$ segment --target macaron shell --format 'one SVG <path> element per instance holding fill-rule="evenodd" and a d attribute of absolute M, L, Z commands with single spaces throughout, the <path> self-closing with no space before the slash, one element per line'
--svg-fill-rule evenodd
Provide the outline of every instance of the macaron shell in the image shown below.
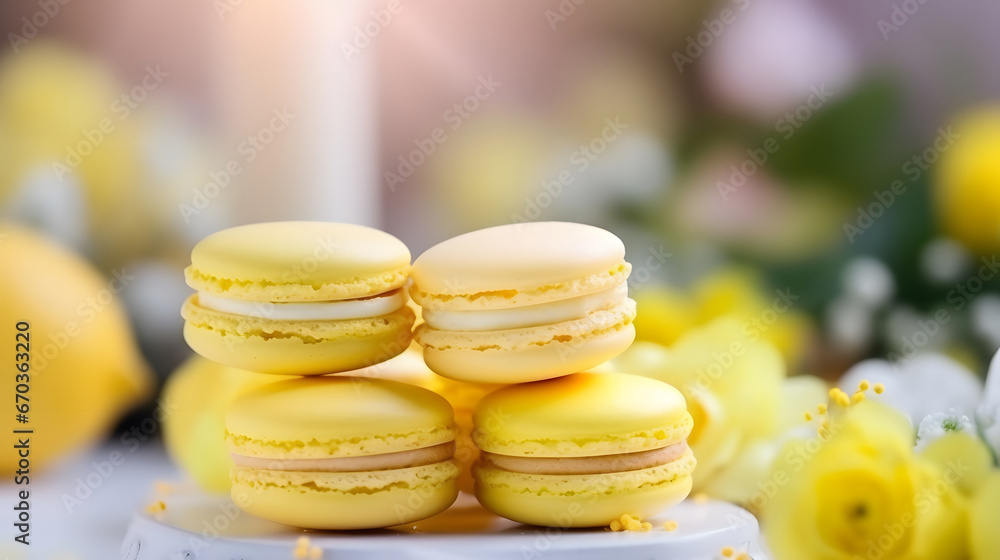
<path fill-rule="evenodd" d="M 357 225 L 323 222 L 272 222 L 240 226 L 220 231 L 205 238 L 194 247 L 191 257 L 192 263 L 185 271 L 188 284 L 193 288 L 233 298 L 260 301 L 319 301 L 366 297 L 404 286 L 409 269 L 410 253 L 406 246 L 392 235 L 375 229 Z"/>
<path fill-rule="evenodd" d="M 411 297 L 420 305 L 429 309 L 467 310 L 512 307 L 548 302 L 596 292 L 619 284 L 627 278 L 631 266 L 624 261 L 625 250 L 621 240 L 608 231 L 588 225 L 560 222 L 537 222 L 512 224 L 475 231 L 446 240 L 423 253 L 414 263 L 411 273 L 413 284 L 410 289 Z"/>
<path fill-rule="evenodd" d="M 476 497 L 485 508 L 503 517 L 523 523 L 545 526 L 564 527 L 589 527 L 606 526 L 626 513 L 641 518 L 651 517 L 680 502 L 690 493 L 692 486 L 691 474 L 696 464 L 690 451 L 685 457 L 666 465 L 633 471 L 593 475 L 542 475 L 515 473 L 499 469 L 486 463 L 478 463 L 474 468 Z"/>
<path fill-rule="evenodd" d="M 503 384 L 523 383 L 549 379 L 596 367 L 622 353 L 635 339 L 635 328 L 629 323 L 601 334 L 586 338 L 582 344 L 573 340 L 552 342 L 542 345 L 535 345 L 509 350 L 493 347 L 492 343 L 484 350 L 455 348 L 438 349 L 425 346 L 424 358 L 428 366 L 438 374 L 451 379 L 471 382 Z M 502 339 L 498 337 L 497 347 Z"/>
<path fill-rule="evenodd" d="M 288 380 L 266 385 L 244 394 L 233 404 L 226 416 L 227 441 L 232 451 L 243 456 L 282 459 L 313 459 L 364 456 L 422 448 L 454 441 L 455 431 L 452 409 L 444 398 L 426 389 L 394 381 L 364 378 L 323 376 Z"/>
<path fill-rule="evenodd" d="M 280 321 L 218 312 L 198 306 L 196 294 L 188 298 L 182 308 L 182 315 L 185 319 L 184 337 L 189 346 L 200 355 L 223 364 L 255 372 L 290 375 L 314 375 L 355 370 L 388 360 L 404 351 L 410 343 L 414 313 L 406 306 L 393 313 L 379 317 L 339 321 Z"/>
<path fill-rule="evenodd" d="M 682 394 L 672 386 L 653 379 L 621 374 L 578 373 L 555 379 L 506 387 L 488 395 L 479 403 L 473 416 L 476 427 L 473 437 L 481 450 L 504 455 L 530 457 L 583 457 L 635 452 L 660 448 L 683 441 L 690 433 L 693 423 Z"/>
<path fill-rule="evenodd" d="M 623 303 L 611 309 L 596 311 L 581 319 L 535 327 L 497 331 L 469 332 L 445 331 L 434 329 L 426 324 L 419 326 L 413 336 L 424 349 L 424 358 L 428 366 L 438 374 L 451 379 L 474 382 L 504 384 L 543 380 L 596 367 L 624 352 L 635 339 L 635 331 L 632 322 L 636 313 L 634 300 L 626 299 Z"/>
<path fill-rule="evenodd" d="M 426 466 L 390 470 L 352 473 L 310 473 L 236 468 L 233 472 L 232 500 L 243 510 L 258 517 L 287 525 L 318 530 L 354 530 L 387 527 L 424 519 L 447 509 L 457 498 L 458 491 L 457 482 L 458 470 L 451 460 Z"/>

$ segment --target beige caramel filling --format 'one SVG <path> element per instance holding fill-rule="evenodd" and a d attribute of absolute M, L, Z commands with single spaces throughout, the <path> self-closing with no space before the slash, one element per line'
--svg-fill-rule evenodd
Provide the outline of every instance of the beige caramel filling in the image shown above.
<path fill-rule="evenodd" d="M 453 441 L 425 448 L 367 456 L 312 459 L 293 459 L 287 460 L 244 456 L 233 453 L 234 466 L 268 470 L 308 472 L 356 472 L 398 469 L 428 465 L 448 460 L 454 455 L 455 443 Z"/>
<path fill-rule="evenodd" d="M 653 450 L 630 453 L 590 457 L 541 458 L 533 457 L 516 457 L 483 452 L 482 457 L 498 468 L 512 472 L 527 474 L 550 474 L 554 475 L 599 474 L 640 470 L 670 463 L 682 457 L 689 450 L 686 441 L 672 445 Z"/>

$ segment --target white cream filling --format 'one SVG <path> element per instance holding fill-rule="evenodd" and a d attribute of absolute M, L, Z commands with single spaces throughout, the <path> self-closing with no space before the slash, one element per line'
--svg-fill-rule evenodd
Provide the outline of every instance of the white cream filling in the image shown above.
<path fill-rule="evenodd" d="M 524 328 L 580 319 L 595 311 L 612 307 L 624 301 L 627 297 L 627 284 L 623 282 L 617 286 L 595 293 L 557 301 L 507 309 L 452 311 L 431 310 L 423 309 L 422 316 L 425 322 L 434 329 L 449 331 L 470 331 L 475 332 Z"/>
<path fill-rule="evenodd" d="M 382 294 L 366 298 L 333 301 L 313 302 L 265 302 L 233 299 L 198 291 L 198 304 L 205 308 L 225 313 L 277 320 L 297 320 L 301 321 L 322 320 L 346 320 L 381 316 L 396 311 L 405 305 L 406 297 L 402 288 Z"/>

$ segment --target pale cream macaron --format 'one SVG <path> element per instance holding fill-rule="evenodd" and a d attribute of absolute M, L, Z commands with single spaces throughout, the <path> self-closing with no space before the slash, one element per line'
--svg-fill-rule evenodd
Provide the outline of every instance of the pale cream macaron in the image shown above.
<path fill-rule="evenodd" d="M 438 374 L 453 379 L 473 382 L 507 384 L 547 379 L 593 368 L 625 351 L 634 339 L 635 302 L 628 297 L 626 281 L 632 267 L 625 260 L 625 246 L 613 233 L 589 225 L 558 222 L 540 222 L 505 225 L 472 232 L 442 242 L 422 254 L 412 266 L 410 296 L 422 309 L 423 324 L 415 331 L 415 340 L 423 347 L 426 364 Z"/>
<path fill-rule="evenodd" d="M 188 285 L 198 291 L 183 304 L 184 338 L 197 353 L 219 363 L 255 372 L 292 375 L 309 375 L 342 372 L 366 367 L 389 359 L 405 350 L 411 341 L 414 313 L 408 306 L 404 287 L 410 266 L 410 252 L 404 244 L 390 234 L 359 225 L 322 222 L 277 222 L 246 225 L 224 230 L 206 237 L 194 247 L 185 275 Z"/>

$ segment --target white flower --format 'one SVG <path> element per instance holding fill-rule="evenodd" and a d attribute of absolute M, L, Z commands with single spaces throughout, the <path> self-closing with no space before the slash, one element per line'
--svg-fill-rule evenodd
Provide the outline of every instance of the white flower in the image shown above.
<path fill-rule="evenodd" d="M 976 436 L 976 431 L 973 422 L 965 415 L 957 415 L 953 410 L 948 413 L 937 413 L 926 416 L 920 423 L 917 436 L 917 451 L 921 450 L 935 440 L 949 433 L 967 432 L 971 435 Z"/>
<path fill-rule="evenodd" d="M 985 384 L 982 401 L 976 412 L 976 418 L 981 434 L 996 455 L 1000 457 L 1000 351 L 993 358 Z"/>
<path fill-rule="evenodd" d="M 883 383 L 886 391 L 881 395 L 869 394 L 869 398 L 882 401 L 906 414 L 914 424 L 929 415 L 945 411 L 954 410 L 955 415 L 963 415 L 973 418 L 983 396 L 982 385 L 978 377 L 963 365 L 944 355 L 926 351 L 896 365 L 884 360 L 869 360 L 861 362 L 850 369 L 841 379 L 838 386 L 850 395 L 862 380 L 869 380 L 872 384 Z"/>
<path fill-rule="evenodd" d="M 1000 457 L 1000 351 L 993 358 L 984 387 L 971 371 L 948 357 L 932 353 L 920 354 L 898 366 L 882 360 L 868 360 L 855 365 L 840 379 L 839 386 L 849 393 L 864 379 L 874 383 L 883 383 L 886 391 L 881 395 L 869 394 L 869 398 L 882 401 L 908 415 L 912 423 L 921 418 L 918 435 L 920 448 L 949 431 L 965 431 L 981 436 L 996 455 Z"/>

